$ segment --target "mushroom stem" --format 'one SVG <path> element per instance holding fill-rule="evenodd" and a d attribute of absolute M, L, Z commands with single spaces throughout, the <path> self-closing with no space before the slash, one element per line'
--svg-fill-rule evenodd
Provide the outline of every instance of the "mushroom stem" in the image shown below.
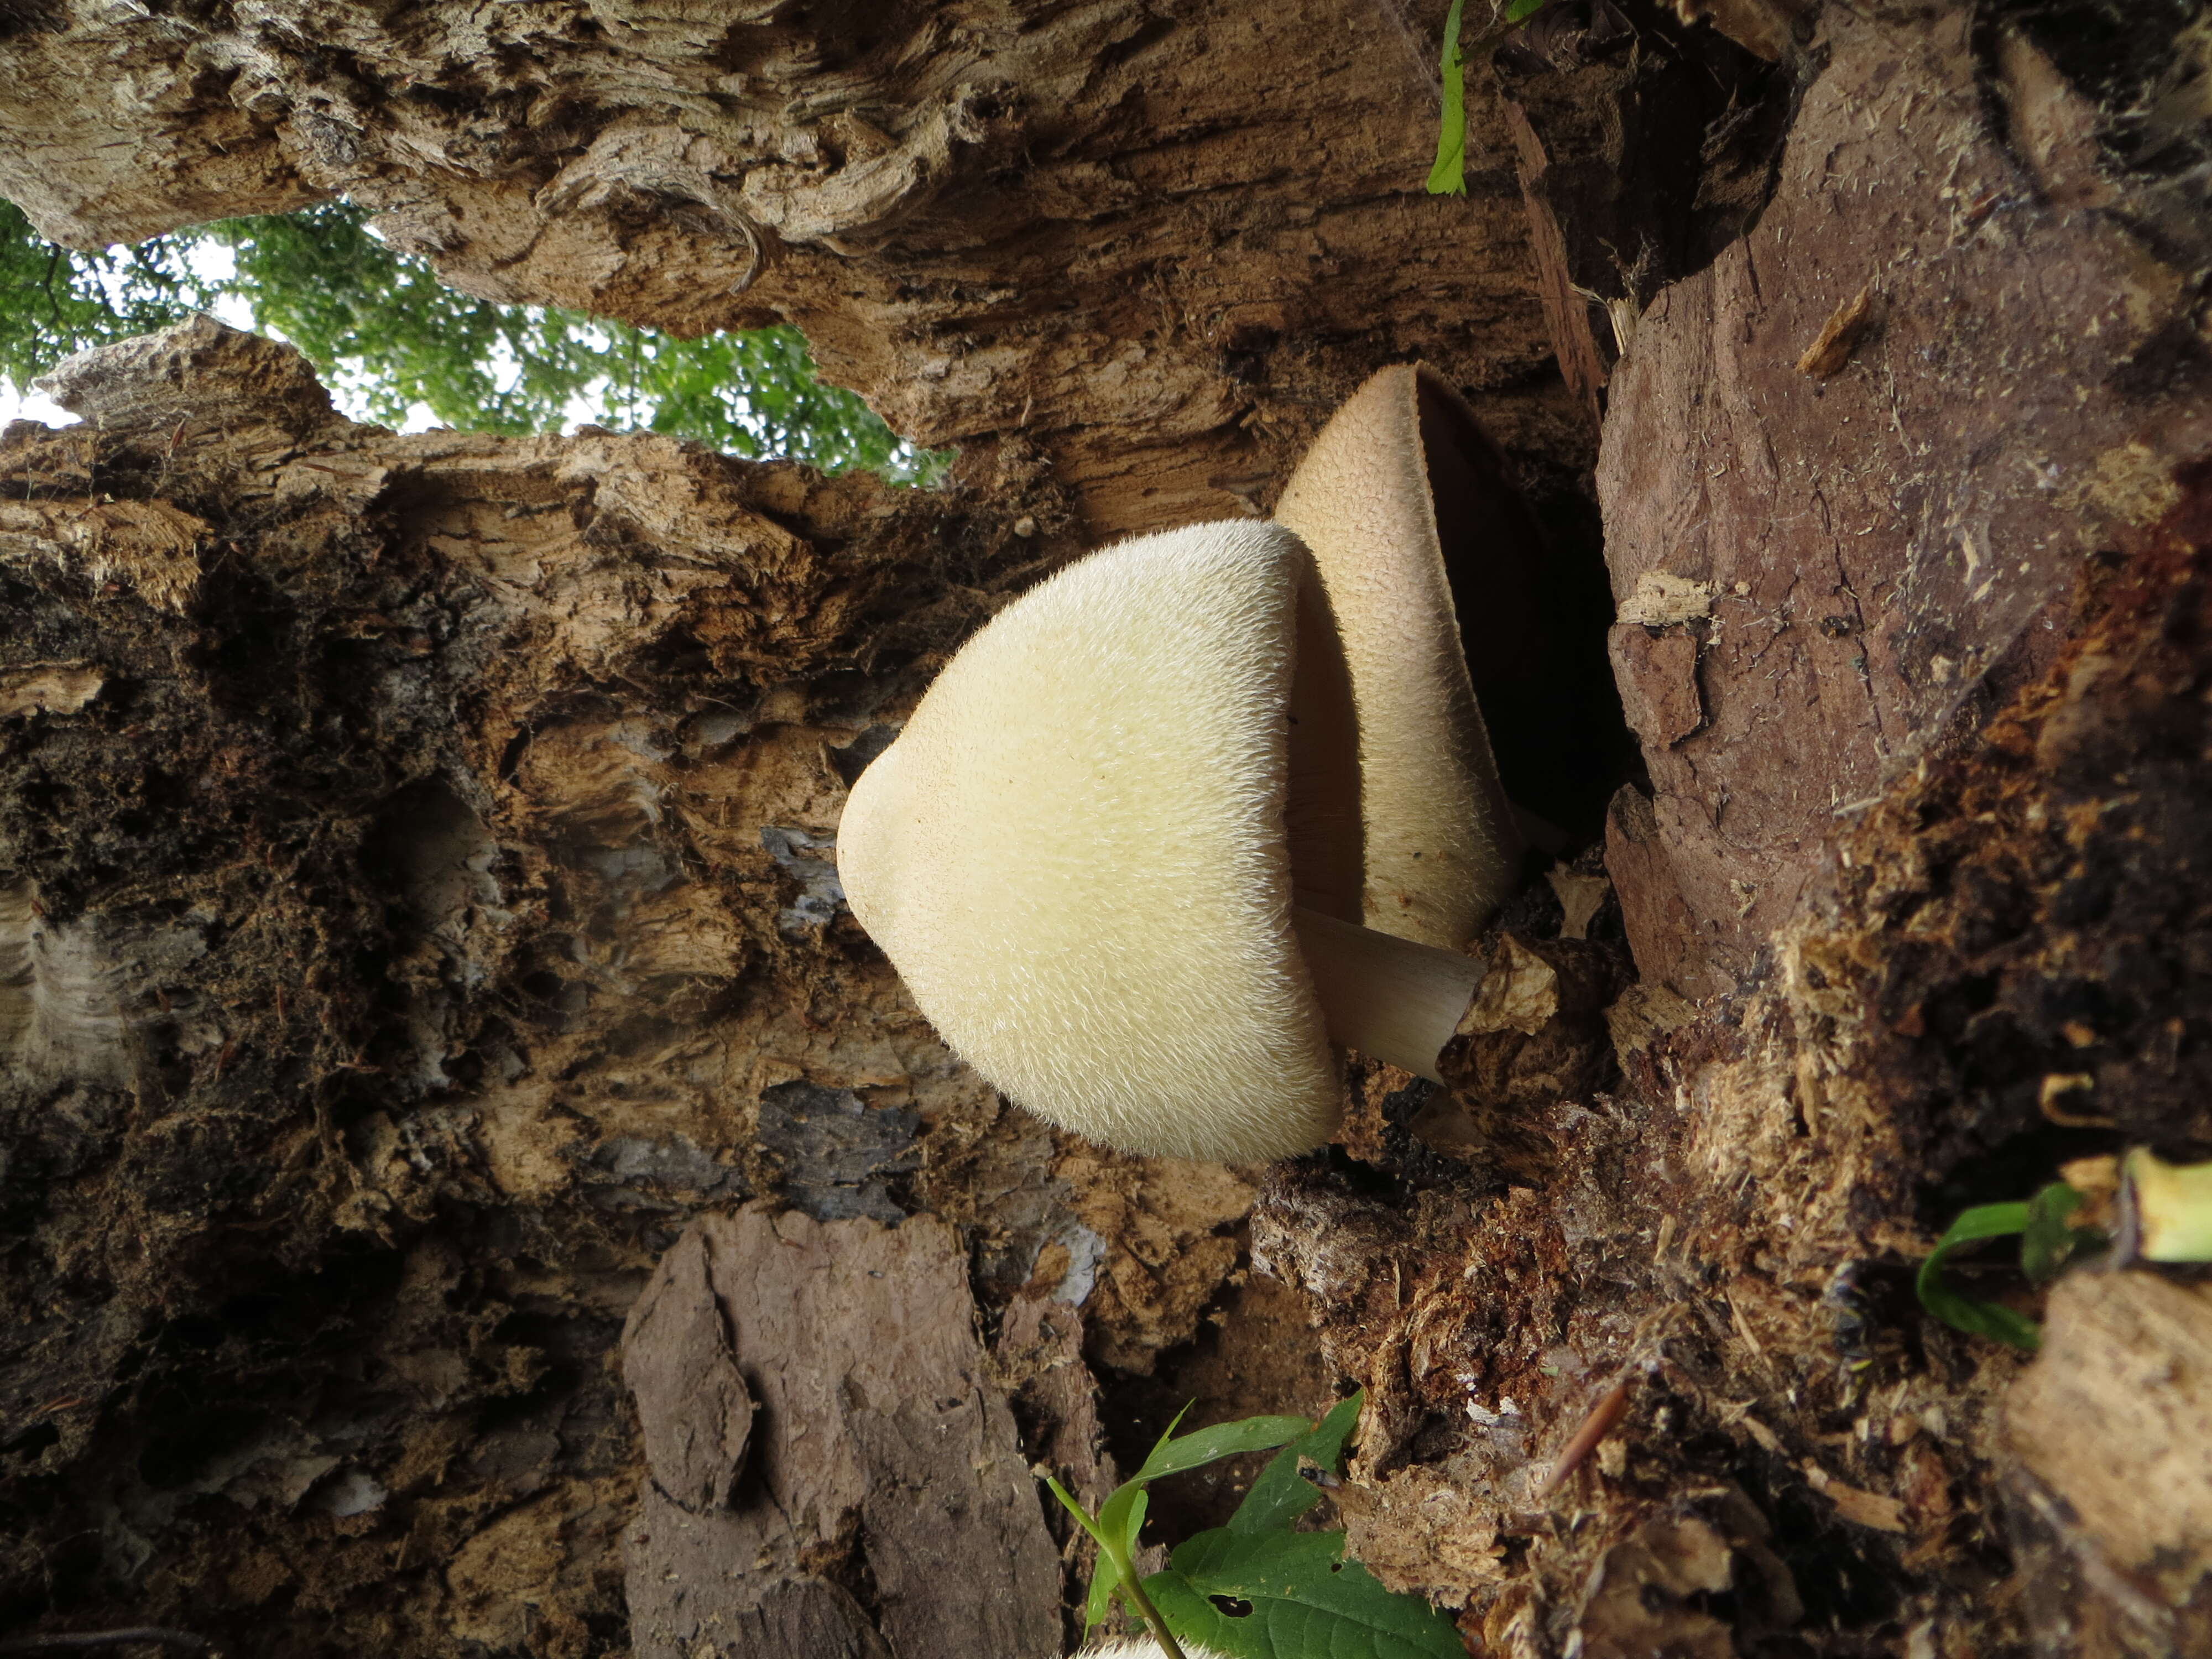
<path fill-rule="evenodd" d="M 1387 934 L 1301 907 L 1292 908 L 1291 921 L 1333 1042 L 1397 1066 L 1432 1082 L 1441 1082 L 1437 1059 L 1466 1012 L 1485 974 L 1485 963 L 1456 952 Z"/>
<path fill-rule="evenodd" d="M 2185 1165 L 2167 1164 L 2147 1148 L 2138 1147 L 2128 1153 L 2124 1166 L 2142 1259 L 2173 1263 L 2212 1261 L 2212 1162 Z"/>

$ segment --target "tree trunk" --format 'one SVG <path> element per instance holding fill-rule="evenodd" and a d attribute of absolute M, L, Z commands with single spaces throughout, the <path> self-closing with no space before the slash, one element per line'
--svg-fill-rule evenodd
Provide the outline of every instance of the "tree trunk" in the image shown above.
<path fill-rule="evenodd" d="M 0 15 L 0 188 L 56 237 L 90 243 L 346 193 L 461 289 L 689 332 L 789 320 L 908 437 L 962 450 L 942 491 L 723 459 L 661 436 L 398 435 L 340 419 L 296 354 L 206 321 L 72 360 L 55 387 L 85 424 L 0 439 L 0 1635 L 161 1624 L 249 1654 L 1055 1654 L 1079 1631 L 1083 1553 L 1023 1472 L 1042 1462 L 1094 1499 L 1189 1397 L 1202 1419 L 1369 1396 L 1339 1516 L 1370 1568 L 1453 1609 L 1475 1650 L 1520 1656 L 2184 1653 L 2212 1642 L 2212 1296 L 2142 1269 L 2063 1279 L 2035 1362 L 1924 1316 L 1911 1272 L 1951 1216 L 2133 1143 L 2211 1153 L 2211 412 L 2203 341 L 2206 29 L 2177 9 L 2100 33 L 2089 9 L 1712 3 L 1702 21 L 1574 0 L 1470 47 L 1468 197 L 1425 196 L 1439 5 L 880 7 L 109 8 L 59 0 Z M 1547 530 L 1540 674 L 1485 693 L 1508 787 L 1565 838 L 1481 945 L 1492 975 L 1440 1089 L 1359 1064 L 1340 1149 L 1260 1170 L 1117 1156 L 1047 1130 L 948 1054 L 842 904 L 832 856 L 842 795 L 956 645 L 1012 593 L 1115 532 L 1267 510 L 1304 442 L 1370 370 L 1419 356 L 1460 386 L 1509 455 Z M 1154 1528 L 1170 1541 L 1226 1512 L 1236 1468 L 1158 1489 Z M 1561 1454 L 1595 1413 L 1612 1422 L 1578 1468 Z"/>

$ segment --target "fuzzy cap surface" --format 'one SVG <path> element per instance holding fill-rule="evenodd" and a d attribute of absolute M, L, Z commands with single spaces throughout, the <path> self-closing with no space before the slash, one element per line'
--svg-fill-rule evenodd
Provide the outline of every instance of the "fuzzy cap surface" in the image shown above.
<path fill-rule="evenodd" d="M 1292 879 L 1284 826 L 1298 590 L 1315 581 L 1310 554 L 1279 526 L 1246 520 L 1200 526 L 1124 542 L 1069 567 L 1013 602 L 966 644 L 931 686 L 900 736 L 855 782 L 839 830 L 837 863 L 849 904 L 948 1045 L 1008 1097 L 1054 1122 L 1125 1151 L 1236 1163 L 1274 1158 L 1321 1145 L 1339 1118 L 1337 1071 L 1290 918 Z"/>

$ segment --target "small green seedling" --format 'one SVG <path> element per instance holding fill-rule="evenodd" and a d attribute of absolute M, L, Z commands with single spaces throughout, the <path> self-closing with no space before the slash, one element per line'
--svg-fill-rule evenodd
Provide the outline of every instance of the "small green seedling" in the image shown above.
<path fill-rule="evenodd" d="M 1452 0 L 1443 27 L 1441 63 L 1442 109 L 1437 152 L 1426 185 L 1428 194 L 1466 194 L 1464 170 L 1467 127 L 1464 58 L 1460 46 L 1464 0 Z M 1506 25 L 1520 25 L 1540 11 L 1550 0 L 1509 0 L 1499 15 Z"/>
<path fill-rule="evenodd" d="M 1364 1399 L 1357 1392 L 1314 1425 L 1297 1417 L 1255 1417 L 1176 1436 L 1180 1414 L 1135 1474 L 1111 1494 L 1093 1516 L 1050 1476 L 1046 1484 L 1099 1547 L 1086 1607 L 1086 1632 L 1103 1620 L 1116 1594 L 1152 1630 L 1168 1659 L 1183 1659 L 1183 1640 L 1235 1659 L 1464 1659 L 1464 1648 L 1452 1621 L 1420 1596 L 1390 1593 L 1358 1563 L 1343 1559 L 1344 1533 L 1295 1531 L 1295 1523 L 1319 1501 L 1319 1492 L 1301 1473 L 1302 1462 L 1334 1474 Z M 1199 1534 L 1174 1549 L 1168 1569 L 1139 1579 L 1132 1560 L 1146 1513 L 1149 1482 L 1234 1455 L 1279 1448 L 1226 1526 Z"/>
<path fill-rule="evenodd" d="M 1444 24 L 1441 64 L 1443 106 L 1436 157 L 1425 186 L 1430 194 L 1465 194 L 1464 159 L 1467 123 L 1464 100 L 1464 67 L 1459 45 L 1464 0 L 1452 0 Z M 1515 0 L 1516 5 L 1527 0 Z"/>
<path fill-rule="evenodd" d="M 1975 1206 L 1962 1212 L 1946 1231 L 1919 1270 L 1916 1288 L 1923 1307 L 1954 1328 L 2000 1340 L 2032 1353 L 2040 1346 L 2040 1326 L 2037 1322 L 2002 1305 L 1966 1297 L 1951 1286 L 1942 1273 L 1947 1258 L 1960 1246 L 1990 1238 L 2021 1235 L 2021 1261 L 2023 1272 L 2036 1284 L 2050 1281 L 2081 1251 L 2101 1247 L 2105 1238 L 2094 1229 L 2069 1227 L 2068 1218 L 2084 1200 L 2082 1194 L 2063 1182 L 2047 1184 L 2027 1201 Z"/>

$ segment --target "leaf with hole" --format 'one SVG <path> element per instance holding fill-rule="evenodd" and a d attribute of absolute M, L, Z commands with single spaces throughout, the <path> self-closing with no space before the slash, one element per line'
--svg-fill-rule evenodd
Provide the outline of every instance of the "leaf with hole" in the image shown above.
<path fill-rule="evenodd" d="M 1199 1534 L 1174 1551 L 1169 1569 L 1145 1579 L 1145 1588 L 1178 1637 L 1237 1659 L 1464 1659 L 1465 1648 L 1451 1619 L 1419 1596 L 1390 1592 L 1358 1563 L 1343 1559 L 1343 1533 L 1295 1533 L 1277 1529 L 1242 1533 L 1225 1528 Z"/>
<path fill-rule="evenodd" d="M 1364 1405 L 1364 1389 L 1339 1403 L 1309 1432 L 1286 1444 L 1255 1481 L 1229 1523 L 1230 1531 L 1248 1534 L 1288 1527 L 1320 1501 L 1320 1492 L 1301 1473 L 1302 1460 L 1331 1474 L 1337 1473 L 1344 1444 Z"/>

